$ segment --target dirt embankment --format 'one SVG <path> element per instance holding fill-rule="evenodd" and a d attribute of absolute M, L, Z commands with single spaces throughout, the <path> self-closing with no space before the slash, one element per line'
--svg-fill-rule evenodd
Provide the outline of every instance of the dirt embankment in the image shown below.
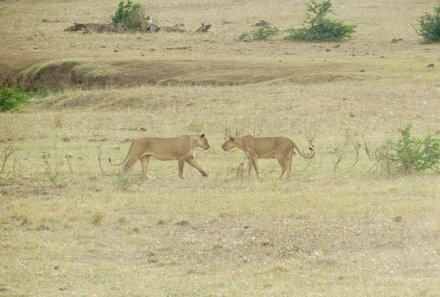
<path fill-rule="evenodd" d="M 154 85 L 159 84 L 170 85 L 177 84 L 200 85 L 242 85 L 284 79 L 291 81 L 297 81 L 301 83 L 331 81 L 337 79 L 354 79 L 351 75 L 352 71 L 343 65 L 327 64 L 323 65 L 315 64 L 292 64 L 277 62 L 261 62 L 255 63 L 230 60 L 215 61 L 209 60 L 131 60 L 111 61 L 101 60 L 63 59 L 43 62 L 36 62 L 29 59 L 16 64 L 12 64 L 0 61 L 0 84 L 20 85 L 26 90 L 70 88 L 78 87 L 82 88 L 114 86 L 132 86 L 146 84 Z M 341 75 L 341 69 L 345 69 L 347 74 Z M 337 68 L 339 75 L 333 74 Z"/>

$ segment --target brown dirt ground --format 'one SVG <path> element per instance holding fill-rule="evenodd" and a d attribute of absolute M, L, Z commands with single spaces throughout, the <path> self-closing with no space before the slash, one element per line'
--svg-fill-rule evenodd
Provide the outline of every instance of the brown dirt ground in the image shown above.
<path fill-rule="evenodd" d="M 146 59 L 92 62 L 83 60 L 51 60 L 30 54 L 26 55 L 12 56 L 7 59 L 0 60 L 0 84 L 19 84 L 27 90 L 55 88 L 121 86 L 134 86 L 144 84 L 163 84 L 168 85 L 183 84 L 194 85 L 198 84 L 207 85 L 236 85 L 249 84 L 282 79 L 287 79 L 303 83 L 351 79 L 353 73 L 359 73 L 359 65 L 351 65 L 340 63 L 281 63 L 281 61 L 273 62 L 253 62 L 230 60 L 195 60 L 181 59 L 177 60 L 155 59 Z M 22 71 L 29 71 L 32 67 L 42 65 L 30 75 L 23 75 Z M 110 70 L 105 72 L 96 71 L 97 68 Z M 334 74 L 334 69 L 338 70 L 338 75 Z"/>

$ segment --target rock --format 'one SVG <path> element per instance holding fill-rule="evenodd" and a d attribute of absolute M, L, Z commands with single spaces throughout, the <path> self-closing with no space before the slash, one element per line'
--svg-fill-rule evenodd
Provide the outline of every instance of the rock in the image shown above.
<path fill-rule="evenodd" d="M 428 68 L 432 68 L 436 66 L 432 63 L 427 65 Z"/>
<path fill-rule="evenodd" d="M 206 23 L 202 23 L 200 27 L 197 30 L 196 28 L 196 32 L 203 33 L 207 32 L 212 25 L 208 23 L 204 24 Z"/>
<path fill-rule="evenodd" d="M 393 217 L 392 220 L 395 222 L 400 222 L 404 219 L 403 218 L 402 216 L 395 216 L 397 217 Z"/>
<path fill-rule="evenodd" d="M 403 41 L 403 39 L 401 38 L 393 38 L 391 41 L 391 43 L 397 43 L 401 41 Z"/>
<path fill-rule="evenodd" d="M 267 21 L 263 20 L 258 21 L 256 24 L 253 25 L 256 27 L 273 28 L 275 28 L 275 26 L 271 23 Z"/>

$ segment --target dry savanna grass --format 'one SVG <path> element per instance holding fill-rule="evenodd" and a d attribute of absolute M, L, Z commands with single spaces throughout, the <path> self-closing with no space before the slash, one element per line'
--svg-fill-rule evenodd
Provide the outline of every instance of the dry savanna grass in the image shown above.
<path fill-rule="evenodd" d="M 0 113 L 0 296 L 431 296 L 440 296 L 440 186 L 438 173 L 428 172 L 408 175 L 385 172 L 372 158 L 375 149 L 387 139 L 397 139 L 397 129 L 411 122 L 416 136 L 440 133 L 440 74 L 439 45 L 422 45 L 413 27 L 420 15 L 432 9 L 432 1 L 375 0 L 361 1 L 334 0 L 335 17 L 357 25 L 356 39 L 342 43 L 293 43 L 281 41 L 286 28 L 301 25 L 305 12 L 304 1 L 223 1 L 189 0 L 140 1 L 161 26 L 184 23 L 188 33 L 127 34 L 67 33 L 62 30 L 74 22 L 107 22 L 118 1 L 24 1 L 0 0 L 0 80 L 15 83 L 18 79 L 30 89 L 50 88 L 45 96 L 37 96 L 17 113 Z M 196 150 L 196 159 L 211 175 L 205 179 L 194 168 L 185 167 L 184 180 L 177 178 L 177 162 L 151 161 L 150 170 L 155 179 L 144 179 L 139 163 L 125 176 L 118 175 L 118 168 L 108 165 L 108 158 L 118 161 L 124 158 L 132 138 L 147 136 L 170 136 L 205 132 L 212 148 L 208 151 Z M 245 156 L 239 151 L 225 152 L 220 148 L 226 134 L 280 135 L 290 137 L 304 150 L 313 134 L 316 157 L 310 161 L 294 155 L 292 178 L 278 180 L 280 168 L 275 160 L 260 160 L 263 179 L 241 173 L 246 170 Z M 268 42 L 241 43 L 236 39 L 260 19 L 273 22 L 282 33 Z M 193 32 L 203 21 L 214 25 L 205 35 Z"/>

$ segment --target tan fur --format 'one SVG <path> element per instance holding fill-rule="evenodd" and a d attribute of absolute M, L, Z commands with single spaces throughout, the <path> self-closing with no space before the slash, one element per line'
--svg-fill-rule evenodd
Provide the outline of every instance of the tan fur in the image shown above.
<path fill-rule="evenodd" d="M 159 138 L 147 137 L 135 139 L 133 140 L 126 157 L 120 164 L 112 164 L 111 158 L 109 160 L 112 165 L 117 166 L 124 164 L 122 168 L 123 173 L 127 172 L 133 165 L 136 161 L 140 160 L 142 167 L 144 176 L 148 177 L 148 164 L 151 157 L 164 161 L 171 160 L 178 160 L 178 176 L 183 179 L 183 170 L 185 162 L 196 169 L 204 176 L 208 176 L 208 173 L 195 161 L 193 153 L 194 148 L 199 147 L 206 150 L 210 148 L 208 141 L 205 136 L 205 133 L 200 135 L 186 135 L 170 138 Z"/>
<path fill-rule="evenodd" d="M 309 155 L 303 153 L 293 141 L 286 137 L 256 137 L 248 135 L 249 136 L 237 137 L 229 137 L 222 146 L 224 150 L 228 151 L 232 149 L 237 148 L 245 152 L 249 162 L 248 170 L 248 174 L 250 174 L 252 166 L 255 170 L 258 177 L 262 177 L 258 167 L 258 159 L 277 159 L 280 165 L 282 170 L 280 178 L 283 176 L 286 170 L 289 178 L 291 174 L 291 169 L 292 157 L 296 150 L 301 156 L 307 159 L 313 158 L 315 154 L 313 148 L 309 148 L 311 152 Z"/>

